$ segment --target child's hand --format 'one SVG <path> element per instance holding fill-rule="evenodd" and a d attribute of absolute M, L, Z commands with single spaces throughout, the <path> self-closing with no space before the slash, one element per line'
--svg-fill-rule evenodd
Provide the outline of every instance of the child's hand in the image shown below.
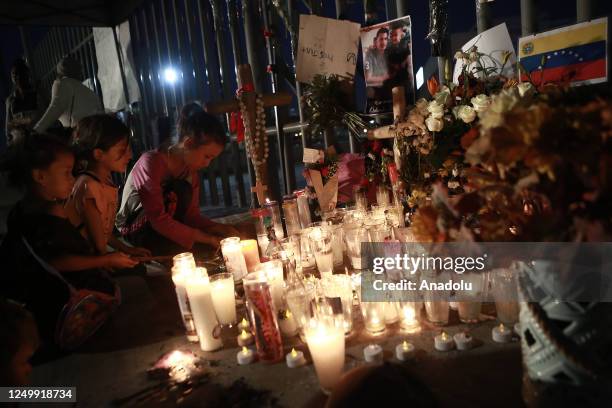
<path fill-rule="evenodd" d="M 132 268 L 140 262 L 131 258 L 124 253 L 120 252 L 113 252 L 108 254 L 104 255 L 107 263 L 107 267 L 114 268 L 120 268 L 118 269 L 127 268 Z"/>
<path fill-rule="evenodd" d="M 152 255 L 151 251 L 145 248 L 137 247 L 133 248 L 127 248 L 123 251 L 132 257 L 143 258 L 150 258 Z"/>

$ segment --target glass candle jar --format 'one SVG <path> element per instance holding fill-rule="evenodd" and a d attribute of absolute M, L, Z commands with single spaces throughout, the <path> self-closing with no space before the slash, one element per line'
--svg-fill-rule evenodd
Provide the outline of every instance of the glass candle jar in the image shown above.
<path fill-rule="evenodd" d="M 276 239 L 280 240 L 284 238 L 284 232 L 282 224 L 282 220 L 279 207 L 278 202 L 266 199 L 266 201 L 263 207 L 269 209 L 272 217 L 272 222 L 275 233 Z"/>
<path fill-rule="evenodd" d="M 265 363 L 272 363 L 282 361 L 284 357 L 282 339 L 278 324 L 275 307 L 273 303 L 272 296 L 268 279 L 265 272 L 254 272 L 245 276 L 243 281 L 249 314 L 253 329 L 255 338 L 257 352 L 259 360 Z"/>
<path fill-rule="evenodd" d="M 240 237 L 229 237 L 222 240 L 220 243 L 224 261 L 228 272 L 232 273 L 235 281 L 241 280 L 247 273 L 247 269 L 246 262 L 242 253 L 242 248 L 240 244 Z"/>
<path fill-rule="evenodd" d="M 332 275 L 321 280 L 321 290 L 322 294 L 326 299 L 331 308 L 334 315 L 341 315 L 343 319 L 343 325 L 345 334 L 350 334 L 353 326 L 353 318 L 352 314 L 353 304 L 353 294 L 351 277 L 348 275 L 341 274 L 337 275 Z"/>
<path fill-rule="evenodd" d="M 308 197 L 305 190 L 299 190 L 294 192 L 296 199 L 297 204 L 300 223 L 301 228 L 305 228 L 312 223 L 312 219 L 310 211 L 310 205 L 309 207 Z"/>
<path fill-rule="evenodd" d="M 285 220 L 285 225 L 288 236 L 295 235 L 300 233 L 301 229 L 299 214 L 297 203 L 297 199 L 293 196 L 288 196 L 284 198 L 282 206 Z"/>

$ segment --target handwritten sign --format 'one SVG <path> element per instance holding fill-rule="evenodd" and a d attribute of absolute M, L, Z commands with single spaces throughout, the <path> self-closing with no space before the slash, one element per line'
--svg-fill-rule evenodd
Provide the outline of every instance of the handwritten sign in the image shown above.
<path fill-rule="evenodd" d="M 355 72 L 359 40 L 360 24 L 352 22 L 321 17 L 314 15 L 300 15 L 297 61 L 297 81 L 309 83 L 316 74 L 334 74 L 353 77 Z"/>

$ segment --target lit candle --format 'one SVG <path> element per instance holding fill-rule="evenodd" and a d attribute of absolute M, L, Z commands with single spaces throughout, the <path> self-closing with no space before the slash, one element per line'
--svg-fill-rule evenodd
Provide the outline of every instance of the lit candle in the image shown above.
<path fill-rule="evenodd" d="M 254 271 L 256 266 L 260 263 L 258 244 L 256 240 L 250 239 L 252 240 L 244 240 L 240 241 L 241 249 L 242 253 L 244 257 L 248 273 Z"/>
<path fill-rule="evenodd" d="M 196 268 L 196 273 L 188 278 L 186 284 L 187 293 L 195 325 L 200 342 L 200 346 L 203 351 L 211 351 L 219 349 L 223 346 L 221 339 L 216 336 L 216 332 L 218 324 L 211 296 L 210 282 L 205 268 Z"/>
<path fill-rule="evenodd" d="M 293 347 L 291 351 L 291 352 L 286 355 L 286 363 L 289 368 L 295 368 L 304 365 L 306 362 L 304 355 L 302 351 L 296 351 Z"/>
<path fill-rule="evenodd" d="M 416 314 L 416 308 L 421 306 L 421 303 L 410 302 L 402 303 L 401 312 L 401 317 L 400 326 L 403 331 L 410 333 L 416 332 L 420 329 Z"/>
<path fill-rule="evenodd" d="M 243 318 L 239 324 L 238 325 L 239 330 L 243 330 L 250 331 L 250 324 L 247 319 L 243 317 Z"/>
<path fill-rule="evenodd" d="M 196 267 L 195 260 L 192 253 L 188 252 L 184 252 L 176 255 L 173 258 L 173 265 L 177 270 L 178 272 L 183 273 L 187 272 L 188 273 L 192 273 Z"/>
<path fill-rule="evenodd" d="M 502 343 L 506 343 L 511 341 L 512 339 L 512 330 L 510 330 L 502 323 L 501 322 L 499 326 L 495 326 L 492 330 L 492 338 L 495 342 Z"/>
<path fill-rule="evenodd" d="M 364 319 L 364 324 L 367 331 L 371 334 L 375 335 L 385 331 L 385 323 L 384 319 L 385 309 L 386 302 L 361 302 L 361 306 L 362 312 Z"/>
<path fill-rule="evenodd" d="M 332 324 L 326 324 L 322 321 L 316 321 L 312 320 L 305 328 L 305 336 L 320 384 L 324 392 L 330 392 L 332 388 L 336 385 L 340 378 L 343 370 L 345 357 L 345 342 L 344 331 L 342 327 Z"/>
<path fill-rule="evenodd" d="M 290 310 L 286 310 L 280 314 L 278 321 L 281 332 L 285 337 L 292 337 L 298 334 L 298 327 L 293 315 Z"/>
<path fill-rule="evenodd" d="M 434 345 L 436 350 L 441 351 L 449 351 L 453 349 L 455 344 L 453 338 L 450 336 L 444 331 L 442 331 L 440 335 L 435 336 L 434 341 Z"/>
<path fill-rule="evenodd" d="M 231 325 L 236 322 L 236 303 L 234 291 L 234 284 L 233 275 L 229 273 L 220 273 L 210 277 L 211 285 L 211 293 L 213 305 L 219 322 L 224 325 Z"/>
<path fill-rule="evenodd" d="M 244 330 L 242 330 L 240 335 L 237 336 L 237 341 L 238 345 L 242 346 L 246 346 L 252 344 L 253 342 L 253 337 L 251 333 Z"/>
<path fill-rule="evenodd" d="M 247 268 L 244 256 L 243 256 L 239 237 L 229 237 L 220 241 L 221 249 L 226 267 L 228 272 L 232 273 L 235 281 L 240 281 L 247 273 Z"/>
<path fill-rule="evenodd" d="M 237 353 L 237 361 L 239 365 L 246 365 L 252 363 L 254 359 L 254 352 L 250 349 L 246 347 L 243 346 L 240 352 Z"/>
<path fill-rule="evenodd" d="M 383 361 L 383 350 L 381 346 L 377 344 L 370 344 L 364 348 L 363 352 L 365 361 L 370 363 L 381 362 Z"/>
<path fill-rule="evenodd" d="M 414 358 L 415 352 L 415 346 L 405 340 L 403 342 L 397 345 L 395 350 L 396 358 L 400 361 L 407 361 Z"/>
<path fill-rule="evenodd" d="M 468 332 L 464 331 L 465 332 L 461 332 L 454 335 L 453 338 L 456 344 L 457 349 L 460 350 L 468 350 L 472 348 L 474 344 L 473 338 Z"/>

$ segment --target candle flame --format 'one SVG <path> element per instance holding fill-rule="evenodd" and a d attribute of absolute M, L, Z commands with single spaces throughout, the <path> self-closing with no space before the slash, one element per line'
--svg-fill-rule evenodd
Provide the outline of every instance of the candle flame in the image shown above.
<path fill-rule="evenodd" d="M 503 323 L 500 323 L 499 330 L 500 332 L 504 332 L 505 331 L 505 327 Z"/>
<path fill-rule="evenodd" d="M 288 319 L 292 317 L 292 314 L 290 310 L 286 310 L 285 315 L 286 318 Z"/>
<path fill-rule="evenodd" d="M 243 346 L 241 351 L 242 352 L 240 353 L 247 354 L 249 350 L 248 351 L 247 347 Z"/>
<path fill-rule="evenodd" d="M 241 320 L 241 325 L 246 326 L 250 325 L 249 324 L 245 318 L 243 316 L 242 322 Z"/>
<path fill-rule="evenodd" d="M 403 310 L 404 312 L 404 320 L 407 322 L 414 322 L 415 318 L 415 313 L 414 309 L 410 306 L 405 306 Z"/>
<path fill-rule="evenodd" d="M 443 332 L 442 330 L 441 335 L 442 340 L 447 340 L 449 336 L 448 335 L 444 330 Z"/>
<path fill-rule="evenodd" d="M 297 355 L 297 350 L 296 352 L 295 348 L 292 348 L 291 352 L 291 356 L 294 357 L 298 356 Z"/>
<path fill-rule="evenodd" d="M 405 339 L 402 344 L 403 349 L 406 349 L 406 351 L 409 347 L 409 345 L 407 341 Z"/>

